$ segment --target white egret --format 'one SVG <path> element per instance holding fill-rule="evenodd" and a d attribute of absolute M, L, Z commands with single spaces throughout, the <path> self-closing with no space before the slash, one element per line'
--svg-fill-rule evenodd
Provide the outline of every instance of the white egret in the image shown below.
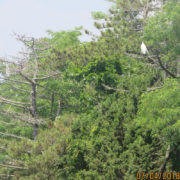
<path fill-rule="evenodd" d="M 148 51 L 146 45 L 145 46 L 144 42 L 142 42 L 141 47 L 141 53 L 145 55 L 146 54 L 148 54 Z"/>

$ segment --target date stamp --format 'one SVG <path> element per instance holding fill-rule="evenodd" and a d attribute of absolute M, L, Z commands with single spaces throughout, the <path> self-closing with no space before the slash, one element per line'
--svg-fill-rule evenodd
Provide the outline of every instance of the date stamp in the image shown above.
<path fill-rule="evenodd" d="M 147 172 L 149 173 L 143 172 L 137 172 L 137 180 L 143 180 L 147 179 L 148 180 L 180 180 L 180 172 L 166 172 L 162 173 L 154 172 Z"/>

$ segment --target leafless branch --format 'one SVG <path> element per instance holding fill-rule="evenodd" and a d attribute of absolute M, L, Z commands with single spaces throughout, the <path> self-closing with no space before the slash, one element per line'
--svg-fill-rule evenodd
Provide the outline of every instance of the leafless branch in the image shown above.
<path fill-rule="evenodd" d="M 165 156 L 164 160 L 159 170 L 159 174 L 163 174 L 168 160 L 170 155 L 171 150 L 171 146 L 169 145 L 168 145 Z"/>
<path fill-rule="evenodd" d="M 45 80 L 50 78 L 53 77 L 60 75 L 62 73 L 58 73 L 44 77 L 40 78 L 36 78 L 36 80 Z"/>
<path fill-rule="evenodd" d="M 0 177 L 14 177 L 14 175 L 2 174 L 0 174 Z"/>
<path fill-rule="evenodd" d="M 28 168 L 16 166 L 13 166 L 5 164 L 0 164 L 0 166 L 3 166 L 4 167 L 18 169 L 27 170 Z"/>
<path fill-rule="evenodd" d="M 162 62 L 160 58 L 158 52 L 157 54 L 157 58 L 160 66 L 165 72 L 171 76 L 171 77 L 176 78 L 176 76 L 165 67 Z"/>
<path fill-rule="evenodd" d="M 155 87 L 149 88 L 148 87 L 147 92 L 154 91 L 158 89 L 162 89 L 164 87 L 162 86 L 160 87 Z"/>
<path fill-rule="evenodd" d="M 29 93 L 31 92 L 27 90 L 20 87 L 14 86 L 12 87 L 16 90 L 22 91 L 28 93 Z"/>
<path fill-rule="evenodd" d="M 27 123 L 31 125 L 32 125 L 36 123 L 40 124 L 45 120 L 43 119 L 39 119 L 41 118 L 35 119 L 33 118 L 29 115 L 27 115 L 23 113 L 24 114 L 17 113 L 10 111 L 5 111 L 1 110 L 0 113 L 1 114 L 9 116 L 11 116 L 16 119 L 25 123 Z"/>
<path fill-rule="evenodd" d="M 50 47 L 38 48 L 34 48 L 34 50 L 39 51 L 37 52 L 48 50 L 52 48 L 52 46 L 48 46 Z"/>
<path fill-rule="evenodd" d="M 62 95 L 57 92 L 49 88 L 37 83 L 37 87 L 38 86 L 46 90 L 55 94 L 56 95 L 60 96 Z"/>
<path fill-rule="evenodd" d="M 0 101 L 0 103 L 3 103 L 11 105 L 16 107 L 21 108 L 25 110 L 29 111 L 29 107 L 28 109 L 27 107 L 16 104 L 10 103 L 12 102 Z"/>
<path fill-rule="evenodd" d="M 15 104 L 26 105 L 30 105 L 30 103 L 26 103 L 15 101 L 10 100 L 2 97 L 0 95 L 0 100 L 3 101 L 4 101 L 8 103 Z"/>
<path fill-rule="evenodd" d="M 128 92 L 128 90 L 119 89 L 108 86 L 104 84 L 102 84 L 103 87 L 108 90 L 113 90 L 123 92 Z"/>
<path fill-rule="evenodd" d="M 12 137 L 18 139 L 23 139 L 24 137 L 19 136 L 11 134 L 0 132 L 0 136 L 1 135 L 9 137 Z"/>
<path fill-rule="evenodd" d="M 7 78 L 0 77 L 1 80 L 4 80 L 17 83 L 23 84 L 32 85 L 30 83 L 23 81 L 16 80 Z"/>
<path fill-rule="evenodd" d="M 49 98 L 46 96 L 41 95 L 37 95 L 37 97 L 43 99 L 51 101 L 51 98 Z"/>
<path fill-rule="evenodd" d="M 7 148 L 1 146 L 0 149 L 1 150 L 7 150 Z"/>
<path fill-rule="evenodd" d="M 159 55 L 159 53 L 157 49 L 156 50 L 155 49 L 156 53 L 155 55 L 151 55 L 147 54 L 144 55 L 138 52 L 132 51 L 127 51 L 126 55 L 127 54 L 130 54 L 128 53 L 133 54 L 140 55 L 142 57 L 147 58 L 153 62 L 153 64 L 157 64 L 158 61 L 158 63 L 162 70 L 163 70 L 172 77 L 174 78 L 178 78 L 164 66 Z"/>
<path fill-rule="evenodd" d="M 12 125 L 16 125 L 13 123 L 8 123 L 4 121 L 0 121 L 0 123 L 4 124 L 8 126 Z"/>
<path fill-rule="evenodd" d="M 36 83 L 32 81 L 29 77 L 22 73 L 22 71 L 19 71 L 19 74 L 29 82 L 29 83 L 33 84 Z"/>
<path fill-rule="evenodd" d="M 8 123 L 4 121 L 0 121 L 0 123 L 1 123 L 7 126 L 16 126 L 20 127 L 18 126 L 23 127 L 25 127 L 32 126 L 26 122 L 26 125 L 24 125 L 17 123 Z M 24 120 L 23 122 L 25 122 Z M 18 120 L 19 120 L 19 119 L 18 118 Z"/>
<path fill-rule="evenodd" d="M 25 46 L 27 50 L 27 52 L 22 52 L 21 55 L 25 56 L 27 61 L 22 62 L 24 61 L 19 60 L 20 64 L 17 64 L 20 66 L 15 66 L 13 70 L 14 71 L 16 76 L 15 77 L 19 78 L 18 80 L 14 80 L 12 75 L 11 77 L 12 79 L 7 78 L 3 76 L 2 80 L 6 80 L 11 82 L 18 83 L 26 84 L 30 85 L 31 91 L 29 92 L 26 90 L 22 89 L 22 91 L 26 92 L 30 94 L 30 103 L 28 103 L 18 102 L 7 99 L 0 97 L 0 102 L 12 105 L 18 107 L 22 108 L 28 111 L 31 117 L 27 121 L 31 122 L 32 125 L 33 123 L 33 129 L 34 139 L 37 135 L 37 132 L 40 122 L 37 116 L 38 116 L 37 105 L 37 97 L 42 97 L 37 94 L 38 90 L 37 92 L 38 87 L 40 87 L 54 93 L 54 95 L 59 94 L 52 90 L 41 85 L 36 82 L 38 81 L 45 80 L 50 78 L 54 78 L 60 75 L 61 74 L 60 72 L 56 73 L 53 74 L 46 71 L 45 75 L 39 75 L 39 68 L 41 67 L 39 63 L 39 59 L 44 55 L 44 52 L 42 52 L 52 48 L 52 46 L 48 44 L 50 43 L 42 39 L 36 39 L 32 37 L 26 37 L 25 35 L 21 35 L 15 34 L 16 39 L 22 42 Z M 16 118 L 20 118 L 20 120 L 22 120 L 21 116 L 16 116 Z M 20 90 L 18 87 L 12 87 Z M 23 79 L 23 81 L 19 80 L 19 79 Z"/>
<path fill-rule="evenodd" d="M 11 61 L 5 60 L 2 58 L 0 58 L 0 62 L 8 63 L 9 64 L 13 64 L 19 66 L 19 64 L 15 62 Z"/>

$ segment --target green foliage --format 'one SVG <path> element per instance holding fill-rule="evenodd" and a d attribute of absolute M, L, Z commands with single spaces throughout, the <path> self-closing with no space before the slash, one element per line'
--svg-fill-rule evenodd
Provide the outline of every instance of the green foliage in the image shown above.
<path fill-rule="evenodd" d="M 152 171 L 157 172 L 163 162 L 167 147 L 170 144 L 172 148 L 171 157 L 167 165 L 167 171 L 172 171 L 174 170 L 179 171 L 179 166 L 177 162 L 179 161 L 177 154 L 179 151 L 179 132 L 179 112 L 180 108 L 179 95 L 180 97 L 179 88 L 179 84 L 177 80 L 167 80 L 165 85 L 162 89 L 142 94 L 141 99 L 138 109 L 137 117 L 135 119 L 128 127 L 124 142 L 125 151 L 122 155 L 123 163 L 126 168 L 124 172 L 126 177 L 128 178 L 129 174 L 134 174 L 134 179 L 137 171 L 145 172 Z"/>
<path fill-rule="evenodd" d="M 174 80 L 168 80 L 163 88 L 164 89 L 157 90 L 153 92 L 148 93 L 147 96 L 145 93 L 142 97 L 141 104 L 139 107 L 138 120 L 137 124 L 145 127 L 143 128 L 150 129 L 156 132 L 159 136 L 163 137 L 164 141 L 168 143 L 178 143 L 176 142 L 179 138 L 179 124 L 180 102 L 180 97 L 179 86 L 178 81 Z"/>
<path fill-rule="evenodd" d="M 54 32 L 50 30 L 47 31 L 48 35 L 52 36 L 51 37 L 51 42 L 54 43 L 55 43 L 55 47 L 59 49 L 64 49 L 69 46 L 73 46 L 79 44 L 80 42 L 80 40 L 78 38 L 81 34 L 80 30 L 82 29 L 81 27 L 79 28 L 74 29 L 76 30 L 70 31 L 66 31 Z"/>
<path fill-rule="evenodd" d="M 86 66 L 82 68 L 77 66 L 78 67 L 73 68 L 75 72 L 73 73 L 78 77 L 75 79 L 82 81 L 86 83 L 87 82 L 91 83 L 92 82 L 98 87 L 100 88 L 102 85 L 100 84 L 104 83 L 110 85 L 115 85 L 118 78 L 118 75 L 121 75 L 121 66 L 119 61 L 117 58 L 109 57 L 95 57 L 92 62 L 91 60 Z"/>
<path fill-rule="evenodd" d="M 43 47 L 43 43 L 51 43 L 52 48 L 46 51 L 48 56 L 40 59 L 39 63 L 40 75 L 51 70 L 61 72 L 59 80 L 53 77 L 44 81 L 39 82 L 37 101 L 37 114 L 43 123 L 39 126 L 37 139 L 32 141 L 32 127 L 25 125 L 22 121 L 28 118 L 23 109 L 12 105 L 1 103 L 0 132 L 5 134 L 0 137 L 0 161 L 4 164 L 16 167 L 0 166 L 0 174 L 8 174 L 13 175 L 11 179 L 30 180 L 63 179 L 68 180 L 81 179 L 94 180 L 114 179 L 135 180 L 137 172 L 158 172 L 165 159 L 167 147 L 171 147 L 170 155 L 165 166 L 165 171 L 180 171 L 179 159 L 180 145 L 180 86 L 178 78 L 170 79 L 163 79 L 157 62 L 150 64 L 148 58 L 139 55 L 142 38 L 146 42 L 151 55 L 158 50 L 163 62 L 171 70 L 175 72 L 177 68 L 175 59 L 179 54 L 180 33 L 179 28 L 179 2 L 170 0 L 163 6 L 162 11 L 157 11 L 154 16 L 149 17 L 143 12 L 146 1 L 139 1 L 109 0 L 115 4 L 109 11 L 109 15 L 98 12 L 92 14 L 97 21 L 94 25 L 102 32 L 100 37 L 90 42 L 80 42 L 78 38 L 81 34 L 81 27 L 71 31 L 52 32 L 48 31 L 50 38 L 40 38 L 37 47 Z M 3 81 L 0 85 L 1 97 L 24 103 L 29 102 L 29 95 L 25 92 L 29 89 L 27 84 L 22 84 L 18 90 L 13 82 Z M 32 70 L 24 72 L 33 75 L 33 57 L 30 56 L 28 63 Z M 19 81 L 19 75 L 15 74 L 9 77 Z M 5 135 L 23 136 L 23 139 L 15 139 L 15 137 Z M 2 63 L 1 70 L 5 75 L 5 67 Z M 21 120 L 9 112 L 15 112 Z M 135 56 L 128 52 L 136 52 Z M 137 16 L 142 12 L 142 17 Z"/>
<path fill-rule="evenodd" d="M 92 12 L 92 15 L 93 19 L 99 20 L 100 19 L 105 19 L 107 16 L 107 14 L 100 12 Z"/>
<path fill-rule="evenodd" d="M 156 50 L 160 51 L 163 62 L 165 63 L 167 67 L 173 71 L 171 72 L 176 72 L 176 70 L 174 69 L 176 62 L 177 57 L 180 53 L 180 43 L 179 45 L 180 37 L 180 30 L 179 32 L 180 27 L 179 23 L 180 19 L 180 3 L 175 0 L 166 3 L 163 9 L 162 13 L 157 12 L 155 16 L 151 17 L 148 21 L 147 24 L 144 29 L 144 37 L 148 46 L 153 47 L 153 49 L 158 49 Z"/>

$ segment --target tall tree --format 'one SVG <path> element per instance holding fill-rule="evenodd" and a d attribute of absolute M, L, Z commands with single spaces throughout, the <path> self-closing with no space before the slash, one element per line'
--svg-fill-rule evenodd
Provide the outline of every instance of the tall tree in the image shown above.
<path fill-rule="evenodd" d="M 40 122 L 38 115 L 38 110 L 37 99 L 38 97 L 43 98 L 43 93 L 42 89 L 51 93 L 49 94 L 54 94 L 53 90 L 47 88 L 42 85 L 42 82 L 54 78 L 59 78 L 61 73 L 59 72 L 55 72 L 49 68 L 45 70 L 42 63 L 42 59 L 46 57 L 49 49 L 52 48 L 47 46 L 47 42 L 42 39 L 36 39 L 31 37 L 19 36 L 18 34 L 17 39 L 23 43 L 27 49 L 27 52 L 22 52 L 22 58 L 19 58 L 17 62 L 13 62 L 2 60 L 1 61 L 7 63 L 5 64 L 10 64 L 9 68 L 9 73 L 2 76 L 3 81 L 9 85 L 11 90 L 15 90 L 15 94 L 20 101 L 14 100 L 12 96 L 12 100 L 4 97 L 0 97 L 1 103 L 8 104 L 24 110 L 20 112 L 25 113 L 28 117 L 28 112 L 31 116 L 31 118 L 26 120 L 28 123 L 32 123 L 34 127 L 33 133 L 33 137 L 36 138 L 37 134 L 37 130 Z M 26 94 L 25 97 L 22 97 L 21 94 L 22 90 Z M 51 97 L 44 97 L 45 99 L 52 98 Z M 42 91 L 40 92 L 38 91 L 38 87 Z M 29 100 L 27 99 L 29 95 Z M 8 82 L 12 82 L 10 84 Z"/>

